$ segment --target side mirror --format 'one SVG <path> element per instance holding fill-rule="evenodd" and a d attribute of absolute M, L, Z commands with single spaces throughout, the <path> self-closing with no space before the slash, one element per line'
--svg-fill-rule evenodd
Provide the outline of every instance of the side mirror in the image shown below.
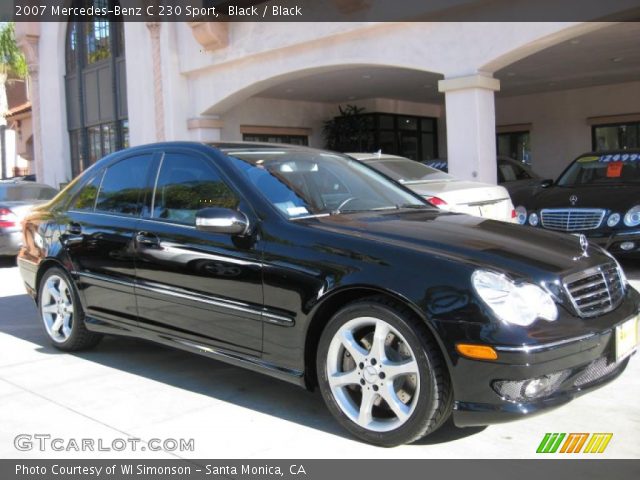
<path fill-rule="evenodd" d="M 554 183 L 553 179 L 546 179 L 541 181 L 540 186 L 543 188 L 547 188 L 553 185 Z"/>
<path fill-rule="evenodd" d="M 249 221 L 245 214 L 236 210 L 225 208 L 206 208 L 199 210 L 196 214 L 196 229 L 202 231 L 215 233 L 219 233 L 243 236 L 249 229 Z"/>

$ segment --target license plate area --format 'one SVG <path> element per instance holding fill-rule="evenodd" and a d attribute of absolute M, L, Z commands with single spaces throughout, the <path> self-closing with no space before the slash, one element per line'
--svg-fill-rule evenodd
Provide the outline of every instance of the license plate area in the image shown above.
<path fill-rule="evenodd" d="M 637 315 L 632 318 L 615 327 L 615 349 L 616 363 L 633 353 L 637 347 L 638 343 L 638 317 Z"/>
<path fill-rule="evenodd" d="M 499 213 L 499 207 L 500 207 L 499 203 L 491 203 L 487 204 L 478 206 L 480 207 L 480 213 L 482 217 L 491 218 L 496 218 Z"/>

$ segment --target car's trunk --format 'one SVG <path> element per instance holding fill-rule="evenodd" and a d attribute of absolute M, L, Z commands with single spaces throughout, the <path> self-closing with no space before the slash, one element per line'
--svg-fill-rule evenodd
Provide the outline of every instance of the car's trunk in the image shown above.
<path fill-rule="evenodd" d="M 435 196 L 445 201 L 444 209 L 451 211 L 505 221 L 510 219 L 513 207 L 510 197 L 504 188 L 492 185 L 475 182 L 457 181 L 453 182 L 429 182 L 406 185 L 425 197 Z"/>

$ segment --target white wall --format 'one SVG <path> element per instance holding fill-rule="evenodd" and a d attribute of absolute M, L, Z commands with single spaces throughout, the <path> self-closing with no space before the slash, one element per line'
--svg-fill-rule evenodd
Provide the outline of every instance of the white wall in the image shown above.
<path fill-rule="evenodd" d="M 324 140 L 322 134 L 323 122 L 330 119 L 338 114 L 337 106 L 327 103 L 294 101 L 256 97 L 247 100 L 228 111 L 223 116 L 224 124 L 221 135 L 222 140 L 229 141 L 238 141 L 243 139 L 239 129 L 241 125 L 280 127 L 310 128 L 309 145 L 313 147 L 324 147 Z"/>
<path fill-rule="evenodd" d="M 591 150 L 591 126 L 586 122 L 589 117 L 635 113 L 640 113 L 640 81 L 635 82 L 511 97 L 500 97 L 496 99 L 496 117 L 497 125 L 531 123 L 531 144 L 533 169 L 544 177 L 554 178 L 578 155 Z"/>

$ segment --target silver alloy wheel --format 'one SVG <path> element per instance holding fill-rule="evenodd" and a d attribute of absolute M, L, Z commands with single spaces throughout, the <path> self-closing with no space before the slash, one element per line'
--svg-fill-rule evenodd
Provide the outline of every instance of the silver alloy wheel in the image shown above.
<path fill-rule="evenodd" d="M 329 346 L 326 362 L 327 379 L 335 401 L 344 414 L 361 427 L 371 431 L 384 432 L 396 429 L 405 423 L 411 416 L 418 402 L 420 385 L 418 364 L 411 348 L 399 331 L 383 320 L 371 317 L 359 317 L 346 322 L 335 334 Z"/>
<path fill-rule="evenodd" d="M 49 335 L 55 342 L 62 343 L 66 341 L 71 335 L 74 313 L 73 299 L 70 288 L 65 279 L 57 275 L 51 275 L 45 282 L 41 296 L 41 303 L 40 308 L 42 317 L 46 330 Z"/>

